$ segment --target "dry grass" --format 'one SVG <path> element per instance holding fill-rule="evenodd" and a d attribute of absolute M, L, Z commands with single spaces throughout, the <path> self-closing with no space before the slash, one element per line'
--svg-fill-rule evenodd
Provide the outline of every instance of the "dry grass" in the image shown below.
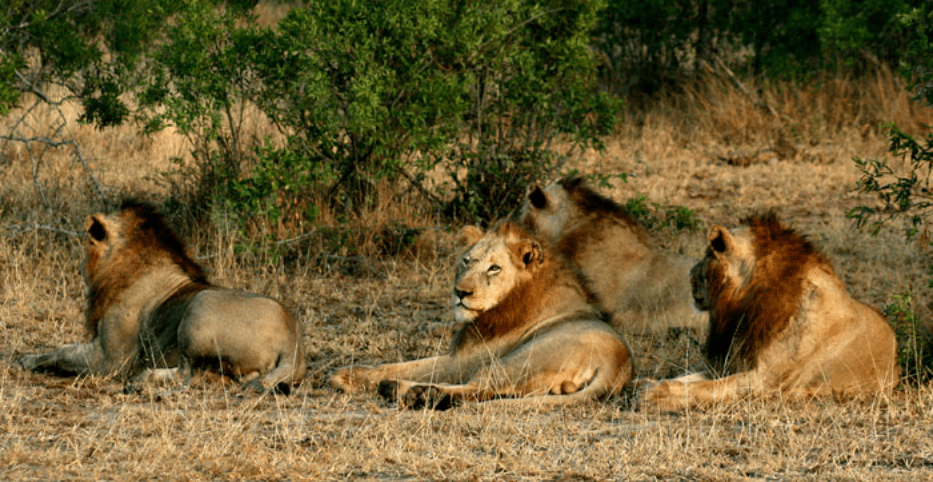
<path fill-rule="evenodd" d="M 207 374 L 196 377 L 190 390 L 165 394 L 125 395 L 120 384 L 107 378 L 63 379 L 21 371 L 14 357 L 82 339 L 83 286 L 79 269 L 83 254 L 78 238 L 52 231 L 7 229 L 42 224 L 79 231 L 83 216 L 102 207 L 87 185 L 85 172 L 65 151 L 45 153 L 39 171 L 49 210 L 38 197 L 29 159 L 21 146 L 10 145 L 2 153 L 13 161 L 4 168 L 0 196 L 0 409 L 0 480 L 129 480 L 152 479 L 305 480 L 362 479 L 549 480 L 919 480 L 933 477 L 933 441 L 928 428 L 933 406 L 933 389 L 906 385 L 890 396 L 862 400 L 756 401 L 672 415 L 632 412 L 629 394 L 598 403 L 549 411 L 488 406 L 465 407 L 443 413 L 398 411 L 371 395 L 351 396 L 332 393 L 325 385 L 327 374 L 340 365 L 409 359 L 445 349 L 450 329 L 446 306 L 452 240 L 441 230 L 415 253 L 396 257 L 352 257 L 338 250 L 322 257 L 317 243 L 297 243 L 283 256 L 237 251 L 244 241 L 220 219 L 209 225 L 182 229 L 218 283 L 268 293 L 284 301 L 304 324 L 310 377 L 291 397 L 242 395 L 232 382 Z M 894 78 L 880 74 L 871 80 L 827 79 L 822 90 L 771 86 L 761 94 L 779 115 L 775 117 L 740 93 L 712 80 L 684 96 L 664 99 L 623 126 L 605 154 L 587 153 L 573 163 L 582 172 L 635 174 L 628 183 L 606 192 L 620 201 L 644 192 L 652 202 L 690 206 L 703 224 L 732 224 L 753 210 L 774 209 L 823 247 L 854 295 L 878 307 L 890 303 L 894 294 L 911 292 L 927 320 L 929 254 L 888 231 L 874 238 L 853 230 L 843 213 L 854 205 L 873 201 L 851 191 L 858 176 L 852 156 L 885 156 L 886 139 L 879 123 L 895 119 L 910 130 L 933 120 L 932 112 L 908 104 Z M 110 198 L 125 194 L 164 195 L 165 186 L 158 182 L 170 156 L 185 155 L 186 145 L 170 134 L 141 140 L 128 129 L 96 130 L 70 123 L 68 135 L 78 141 Z M 699 360 L 690 339 L 631 338 L 640 375 L 676 374 Z M 396 221 L 425 226 L 435 223 L 407 203 L 380 207 L 353 222 L 357 227 Z M 696 256 L 702 251 L 705 233 L 657 232 L 661 244 Z M 746 168 L 722 160 L 732 150 L 761 151 Z M 786 156 L 770 155 L 781 137 L 796 148 Z"/>

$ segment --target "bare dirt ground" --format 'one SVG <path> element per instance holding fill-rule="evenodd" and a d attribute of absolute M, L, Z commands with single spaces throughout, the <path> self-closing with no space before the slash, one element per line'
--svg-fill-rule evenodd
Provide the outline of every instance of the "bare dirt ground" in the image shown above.
<path fill-rule="evenodd" d="M 373 395 L 334 394 L 325 384 L 331 369 L 352 363 L 380 363 L 430 355 L 446 348 L 451 328 L 446 306 L 451 279 L 452 237 L 440 226 L 434 241 L 412 256 L 323 259 L 298 247 L 288 256 L 241 255 L 236 235 L 219 222 L 199 230 L 183 230 L 193 250 L 218 284 L 267 293 L 284 301 L 303 324 L 310 376 L 291 396 L 243 394 L 235 383 L 207 373 L 196 377 L 188 390 L 124 395 L 121 383 L 105 378 L 66 379 L 21 371 L 14 358 L 83 339 L 84 286 L 79 272 L 83 256 L 80 238 L 39 227 L 53 223 L 80 232 L 84 216 L 100 208 L 83 170 L 66 155 L 45 157 L 38 169 L 18 146 L 5 146 L 0 201 L 0 480 L 369 480 L 927 480 L 933 478 L 933 388 L 905 383 L 891 395 L 858 400 L 821 399 L 806 401 L 756 400 L 676 414 L 633 412 L 630 392 L 601 402 L 560 409 L 469 406 L 443 412 L 398 410 Z M 702 117 L 679 116 L 671 105 L 641 117 L 608 140 L 605 153 L 589 152 L 570 163 L 582 173 L 630 173 L 629 182 L 603 191 L 620 202 L 643 192 L 651 202 L 693 208 L 702 226 L 697 232 L 666 230 L 655 233 L 660 245 L 699 257 L 704 248 L 705 230 L 712 224 L 734 225 L 743 215 L 771 208 L 823 248 L 854 296 L 883 309 L 909 293 L 918 312 L 928 320 L 930 254 L 892 230 L 873 236 L 854 230 L 845 210 L 875 200 L 852 192 L 859 175 L 851 158 L 885 156 L 886 140 L 878 119 L 918 124 L 933 118 L 928 111 L 880 108 L 846 123 L 832 123 L 832 105 L 814 113 L 800 109 L 817 103 L 805 98 L 797 103 L 769 93 L 782 119 L 740 105 L 741 97 L 694 104 L 708 113 Z M 124 130 L 99 131 L 75 124 L 71 135 L 80 140 L 108 196 L 165 192 L 159 179 L 169 156 L 183 154 L 185 148 L 169 135 L 143 140 Z M 631 336 L 639 376 L 678 375 L 699 360 L 692 339 Z"/>

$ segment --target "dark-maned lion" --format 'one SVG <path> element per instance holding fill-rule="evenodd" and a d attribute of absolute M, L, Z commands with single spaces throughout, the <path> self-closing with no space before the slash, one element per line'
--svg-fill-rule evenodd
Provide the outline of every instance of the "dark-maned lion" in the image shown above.
<path fill-rule="evenodd" d="M 563 179 L 543 189 L 536 187 L 529 194 L 520 216 L 522 223 L 539 233 L 555 245 L 562 254 L 578 266 L 585 279 L 587 288 L 595 294 L 603 311 L 611 316 L 612 324 L 624 332 L 658 331 L 673 327 L 703 327 L 705 319 L 690 304 L 689 270 L 697 260 L 656 249 L 648 235 L 624 207 L 590 189 L 579 176 Z"/>
<path fill-rule="evenodd" d="M 460 238 L 470 247 L 459 260 L 452 300 L 454 316 L 463 325 L 455 336 L 448 354 L 414 361 L 369 367 L 358 366 L 341 368 L 329 379 L 333 387 L 346 391 L 378 388 L 383 396 L 408 408 L 423 407 L 446 408 L 464 402 L 481 402 L 501 398 L 514 398 L 513 403 L 566 404 L 604 396 L 620 390 L 632 377 L 633 367 L 628 348 L 619 334 L 601 320 L 598 312 L 590 303 L 577 273 L 543 242 L 533 237 L 513 222 L 501 222 L 485 233 L 475 227 L 465 227 Z"/>
<path fill-rule="evenodd" d="M 691 271 L 693 294 L 697 308 L 709 312 L 709 330 L 705 353 L 712 367 L 723 374 L 723 378 L 708 380 L 705 375 L 695 374 L 650 385 L 639 394 L 639 407 L 675 411 L 694 405 L 728 401 L 746 396 L 772 394 L 793 397 L 829 394 L 848 395 L 887 391 L 895 385 L 898 377 L 895 336 L 890 326 L 877 310 L 850 297 L 831 265 L 805 238 L 781 224 L 773 213 L 745 219 L 743 227 L 731 231 L 718 225 L 710 229 L 707 255 Z"/>
<path fill-rule="evenodd" d="M 280 303 L 264 296 L 217 287 L 209 283 L 202 268 L 187 255 L 183 244 L 151 206 L 128 200 L 117 212 L 107 215 L 100 213 L 88 216 L 85 221 L 87 239 L 84 275 L 87 287 L 86 329 L 92 338 L 88 343 L 70 344 L 49 353 L 22 356 L 18 361 L 26 370 L 49 371 L 64 375 L 116 375 L 125 378 L 138 374 L 137 380 L 160 379 L 185 380 L 190 376 L 192 367 L 201 365 L 214 366 L 226 374 L 237 376 L 254 388 L 288 390 L 289 385 L 300 382 L 306 371 L 300 334 L 296 321 Z"/>

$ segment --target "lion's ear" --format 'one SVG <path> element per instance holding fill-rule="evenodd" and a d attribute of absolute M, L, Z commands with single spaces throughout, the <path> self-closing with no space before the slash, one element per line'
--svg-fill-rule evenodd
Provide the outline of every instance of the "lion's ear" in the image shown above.
<path fill-rule="evenodd" d="M 89 234 L 90 239 L 96 242 L 103 242 L 107 237 L 107 230 L 104 224 L 101 220 L 102 214 L 94 214 L 86 217 L 84 224 L 85 230 Z"/>
<path fill-rule="evenodd" d="M 459 242 L 461 246 L 469 246 L 474 244 L 480 240 L 484 236 L 484 232 L 478 227 L 471 225 L 467 225 L 462 228 L 459 235 Z"/>
<path fill-rule="evenodd" d="M 515 244 L 513 248 L 518 255 L 525 267 L 531 266 L 533 264 L 539 264 L 543 262 L 543 253 L 540 245 L 536 242 L 528 240 L 524 240 Z"/>
<path fill-rule="evenodd" d="M 709 245 L 713 252 L 718 256 L 726 253 L 732 249 L 734 242 L 732 235 L 726 228 L 718 225 L 712 227 L 708 235 Z"/>
<path fill-rule="evenodd" d="M 540 186 L 535 186 L 531 193 L 530 193 L 528 197 L 531 204 L 535 209 L 543 209 L 547 204 L 547 200 L 546 196 Z"/>

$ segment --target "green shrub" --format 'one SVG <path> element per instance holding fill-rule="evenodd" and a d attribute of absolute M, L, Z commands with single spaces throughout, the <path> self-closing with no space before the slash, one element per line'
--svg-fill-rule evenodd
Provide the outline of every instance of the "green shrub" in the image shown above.
<path fill-rule="evenodd" d="M 910 293 L 893 295 L 892 301 L 882 307 L 882 311 L 893 327 L 897 338 L 898 354 L 898 364 L 901 370 L 901 375 L 903 379 L 916 383 L 924 383 L 933 379 L 933 342 L 929 328 L 920 318 L 913 307 L 913 299 Z"/>
<path fill-rule="evenodd" d="M 684 206 L 669 205 L 663 206 L 658 203 L 649 202 L 646 195 L 641 193 L 625 202 L 624 206 L 628 212 L 649 230 L 672 229 L 680 231 L 685 230 L 693 232 L 699 229 L 700 225 L 694 211 Z"/>

